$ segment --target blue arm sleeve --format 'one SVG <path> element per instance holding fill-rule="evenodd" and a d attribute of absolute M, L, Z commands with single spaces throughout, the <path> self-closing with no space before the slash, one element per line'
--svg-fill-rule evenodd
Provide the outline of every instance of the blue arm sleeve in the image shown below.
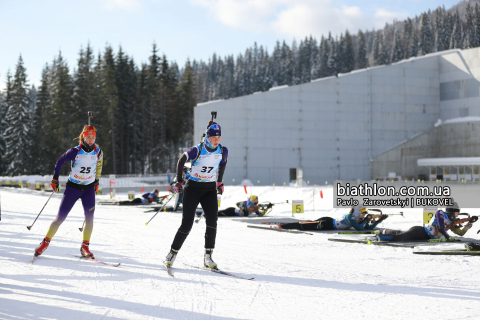
<path fill-rule="evenodd" d="M 57 179 L 60 173 L 60 171 L 65 162 L 74 160 L 78 152 L 78 149 L 77 149 L 74 147 L 70 149 L 61 156 L 58 159 L 55 166 L 54 173 L 54 178 Z"/>
<path fill-rule="evenodd" d="M 357 223 L 353 217 L 353 214 L 348 214 L 346 217 L 347 222 L 355 229 L 358 231 L 364 230 L 364 229 L 366 222 L 366 221 L 363 222 L 359 224 L 360 223 Z"/>

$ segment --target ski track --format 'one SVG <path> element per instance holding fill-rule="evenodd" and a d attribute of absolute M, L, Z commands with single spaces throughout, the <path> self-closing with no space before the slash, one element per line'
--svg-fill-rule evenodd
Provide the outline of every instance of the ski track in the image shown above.
<path fill-rule="evenodd" d="M 161 263 L 181 222 L 180 213 L 159 213 L 147 227 L 144 223 L 153 216 L 140 208 L 97 205 L 91 247 L 97 259 L 110 263 L 121 262 L 121 266 L 116 268 L 77 258 L 82 239 L 83 209 L 78 201 L 46 251 L 32 266 L 28 262 L 58 211 L 61 195 L 56 193 L 30 231 L 24 226 L 31 225 L 49 194 L 24 190 L 0 188 L 2 199 L 2 218 L 0 225 L 0 319 L 171 319 L 369 319 L 382 315 L 392 319 L 418 318 L 429 319 L 477 319 L 480 306 L 480 261 L 479 257 L 430 256 L 412 255 L 413 250 L 459 249 L 462 244 L 448 244 L 412 249 L 332 242 L 327 239 L 340 236 L 336 234 L 303 235 L 248 228 L 240 219 L 219 218 L 214 258 L 221 270 L 256 279 L 249 281 L 187 267 L 183 264 L 202 265 L 205 221 L 194 225 L 175 263 L 174 270 L 175 278 L 169 278 Z M 322 189 L 325 199 L 315 198 L 315 213 L 311 209 L 312 188 L 254 187 L 254 192 L 263 201 L 279 202 L 288 199 L 304 199 L 306 212 L 294 219 L 316 219 L 322 216 L 340 217 L 345 210 L 331 208 L 332 189 Z M 422 224 L 421 209 L 406 209 L 405 218 L 391 217 L 385 221 L 384 227 L 404 229 Z M 227 187 L 222 200 L 222 207 L 232 206 L 246 197 L 243 187 Z M 273 212 L 263 219 L 291 217 L 291 205 L 276 205 Z M 465 236 L 478 239 L 479 221 Z M 480 209 L 467 209 L 472 214 L 480 214 Z M 341 236 L 353 239 L 366 237 L 361 236 Z M 384 209 L 385 214 L 396 209 Z M 100 195 L 97 200 L 108 198 Z M 252 219 L 250 224 L 261 219 Z"/>

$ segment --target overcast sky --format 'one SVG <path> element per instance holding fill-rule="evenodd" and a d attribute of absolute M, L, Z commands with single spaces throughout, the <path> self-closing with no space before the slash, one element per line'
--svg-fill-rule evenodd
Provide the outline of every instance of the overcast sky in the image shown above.
<path fill-rule="evenodd" d="M 168 60 L 174 60 L 182 66 L 187 58 L 206 61 L 215 53 L 221 56 L 242 53 L 255 42 L 266 47 L 271 52 L 277 40 L 286 40 L 289 46 L 294 38 L 299 40 L 311 35 L 318 39 L 330 31 L 335 35 L 348 30 L 355 34 L 359 29 L 368 30 L 381 28 L 395 19 L 401 20 L 444 5 L 447 10 L 461 0 L 338 0 L 334 1 L 326 0 L 84 0 L 80 1 L 62 0 L 0 0 L 0 90 L 5 89 L 6 73 L 9 68 L 13 74 L 20 54 L 23 58 L 27 71 L 29 83 L 38 86 L 42 68 L 61 52 L 72 70 L 76 65 L 80 48 L 90 43 L 97 55 L 108 43 L 117 51 L 120 45 L 127 54 L 133 57 L 136 63 L 146 62 L 154 42 L 158 45 L 160 53 L 166 55 Z"/>

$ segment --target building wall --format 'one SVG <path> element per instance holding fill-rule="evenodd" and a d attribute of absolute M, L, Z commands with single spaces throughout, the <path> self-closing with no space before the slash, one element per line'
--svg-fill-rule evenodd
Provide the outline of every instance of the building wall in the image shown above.
<path fill-rule="evenodd" d="M 372 178 L 377 179 L 386 178 L 389 172 L 395 172 L 397 176 L 407 179 L 418 178 L 421 173 L 428 176 L 429 172 L 427 167 L 418 167 L 417 160 L 423 158 L 473 157 L 480 157 L 480 120 L 472 122 L 447 124 L 434 128 L 395 147 L 387 151 L 375 158 L 372 162 Z"/>
<path fill-rule="evenodd" d="M 289 168 L 303 167 L 304 181 L 320 184 L 337 179 L 347 180 L 370 179 L 372 174 L 370 161 L 387 150 L 412 137 L 431 128 L 439 118 L 446 119 L 465 114 L 466 107 L 470 116 L 480 112 L 480 105 L 474 96 L 475 79 L 470 74 L 480 74 L 479 49 L 469 49 L 459 53 L 455 50 L 402 61 L 396 64 L 365 69 L 333 77 L 315 80 L 310 83 L 287 87 L 274 88 L 269 91 L 236 98 L 199 104 L 194 109 L 195 130 L 194 135 L 198 140 L 204 131 L 212 110 L 218 112 L 217 122 L 222 126 L 222 142 L 229 150 L 229 159 L 224 181 L 228 184 L 239 182 L 243 179 L 249 179 L 256 184 L 282 184 L 289 181 Z M 449 92 L 460 86 L 455 81 L 467 79 L 468 85 L 460 88 L 467 98 L 451 99 L 456 93 Z M 440 93 L 442 87 L 442 102 Z"/>

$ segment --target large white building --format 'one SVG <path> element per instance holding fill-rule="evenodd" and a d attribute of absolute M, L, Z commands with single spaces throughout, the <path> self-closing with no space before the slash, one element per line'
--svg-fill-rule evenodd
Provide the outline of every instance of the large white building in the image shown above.
<path fill-rule="evenodd" d="M 437 121 L 470 116 L 480 116 L 480 48 L 464 50 L 451 50 L 406 60 L 390 65 L 358 70 L 347 74 L 315 80 L 305 84 L 272 88 L 268 91 L 241 97 L 198 104 L 194 109 L 194 137 L 199 140 L 213 111 L 218 111 L 217 121 L 222 127 L 222 142 L 229 150 L 228 164 L 224 181 L 228 184 L 239 182 L 243 179 L 250 179 L 256 184 L 281 184 L 290 182 L 290 168 L 303 168 L 303 180 L 320 185 L 337 179 L 351 180 L 375 178 L 371 166 L 372 160 L 401 143 L 432 128 Z M 480 156 L 480 150 L 475 152 L 469 156 Z"/>

